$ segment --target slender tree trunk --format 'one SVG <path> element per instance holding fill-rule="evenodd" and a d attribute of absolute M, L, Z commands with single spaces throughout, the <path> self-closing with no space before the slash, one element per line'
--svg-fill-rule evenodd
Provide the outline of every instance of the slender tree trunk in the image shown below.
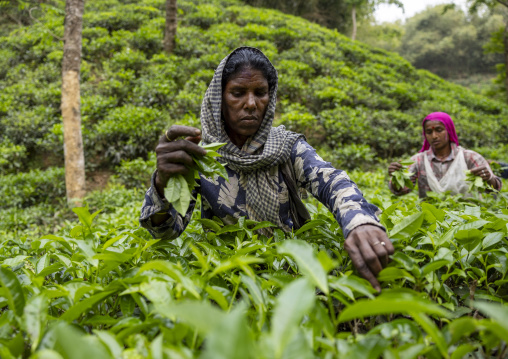
<path fill-rule="evenodd" d="M 164 39 L 163 43 L 164 49 L 168 54 L 172 53 L 176 45 L 177 20 L 177 0 L 166 0 L 166 22 L 165 26 Z"/>
<path fill-rule="evenodd" d="M 61 108 L 63 121 L 64 141 L 65 169 L 65 175 L 67 199 L 69 205 L 80 205 L 86 193 L 85 184 L 85 174 L 83 145 L 81 129 L 80 104 L 80 67 L 82 43 L 82 21 L 84 10 L 84 4 L 85 0 L 66 0 L 64 34 L 64 46 L 62 68 L 62 95 Z"/>
<path fill-rule="evenodd" d="M 356 7 L 357 6 L 353 5 L 352 10 L 352 27 L 353 25 L 352 31 L 352 35 L 351 37 L 354 42 L 356 39 L 357 28 L 356 15 Z"/>
<path fill-rule="evenodd" d="M 505 27 L 503 42 L 504 42 L 504 51 L 505 69 L 505 81 L 506 99 L 508 104 L 508 20 Z"/>

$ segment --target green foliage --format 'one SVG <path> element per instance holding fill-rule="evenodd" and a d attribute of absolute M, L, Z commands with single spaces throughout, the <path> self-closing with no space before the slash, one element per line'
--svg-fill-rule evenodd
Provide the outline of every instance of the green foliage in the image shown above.
<path fill-rule="evenodd" d="M 277 229 L 272 239 L 260 234 L 255 230 L 272 225 L 240 218 L 237 224 L 226 226 L 217 220 L 202 220 L 197 209 L 186 231 L 177 239 L 170 241 L 155 240 L 144 230 L 139 228 L 135 218 L 142 192 L 115 186 L 104 192 L 96 192 L 88 201 L 95 208 L 103 206 L 103 212 L 82 208 L 73 209 L 80 219 L 54 234 L 28 238 L 21 233 L 0 241 L 0 281 L 3 312 L 0 324 L 0 351 L 2 358 L 20 357 L 105 358 L 130 357 L 236 358 L 422 357 L 459 357 L 466 352 L 485 357 L 498 355 L 506 345 L 508 306 L 506 251 L 508 198 L 504 191 L 496 198 L 486 195 L 483 201 L 455 198 L 420 201 L 412 194 L 401 200 L 390 195 L 382 185 L 386 175 L 378 173 L 351 172 L 351 177 L 367 192 L 378 191 L 368 199 L 384 209 L 381 218 L 396 248 L 392 261 L 379 275 L 383 290 L 378 296 L 369 283 L 355 275 L 344 247 L 344 238 L 336 221 L 324 207 L 307 204 L 313 219 L 296 232 L 285 235 Z"/>
<path fill-rule="evenodd" d="M 367 168 L 371 168 L 375 161 L 375 154 L 371 147 L 367 145 L 360 145 L 353 144 L 349 145 L 341 146 L 333 150 L 330 160 L 339 168 L 346 170 L 351 170 L 356 168 L 366 170 Z"/>
<path fill-rule="evenodd" d="M 488 189 L 489 190 L 494 190 L 490 184 L 481 177 L 476 175 L 472 174 L 470 170 L 466 170 L 466 176 L 465 181 L 470 184 L 469 185 L 469 192 L 482 192 Z"/>
<path fill-rule="evenodd" d="M 123 159 L 120 164 L 116 169 L 116 173 L 114 181 L 119 183 L 128 188 L 147 188 L 149 185 L 149 179 L 148 175 L 154 171 L 156 167 L 156 156 L 154 152 L 151 152 L 147 161 L 140 158 L 128 161 Z"/>
<path fill-rule="evenodd" d="M 24 208 L 29 206 L 47 203 L 53 203 L 65 195 L 64 172 L 64 168 L 50 168 L 44 171 L 40 170 L 32 170 L 28 172 L 12 174 L 0 176 L 0 198 L 2 198 L 2 202 L 0 209 L 12 207 Z"/>
<path fill-rule="evenodd" d="M 372 46 L 378 47 L 388 51 L 397 52 L 400 48 L 401 44 L 401 40 L 405 32 L 405 27 L 400 21 L 378 24 L 373 24 L 369 21 L 363 21 L 359 23 L 357 40 L 364 42 Z"/>
<path fill-rule="evenodd" d="M 109 112 L 106 118 L 95 125 L 88 135 L 90 139 L 95 145 L 94 151 L 101 152 L 114 163 L 119 163 L 122 158 L 133 158 L 146 155 L 158 138 L 162 128 L 166 126 L 168 119 L 163 116 L 162 112 L 155 109 L 127 105 L 122 107 L 118 107 Z"/>
<path fill-rule="evenodd" d="M 202 156 L 192 155 L 195 166 L 190 168 L 188 174 L 184 175 L 179 174 L 170 178 L 164 190 L 165 197 L 183 217 L 187 213 L 192 197 L 192 193 L 196 185 L 195 178 L 199 178 L 200 173 L 205 177 L 215 179 L 220 176 L 228 180 L 227 172 L 222 164 L 214 159 L 221 156 L 215 151 L 226 144 L 224 143 L 213 143 L 207 145 L 201 146 L 206 150 L 206 154 Z"/>
<path fill-rule="evenodd" d="M 487 94 L 501 99 L 504 101 L 506 98 L 506 94 L 508 90 L 506 88 L 506 76 L 507 78 L 506 63 L 501 63 L 496 64 L 497 76 L 494 81 L 495 86 L 488 91 Z M 485 46 L 485 52 L 491 54 L 500 54 L 505 55 L 506 53 L 504 38 L 506 37 L 506 26 L 503 24 L 497 31 L 493 31 L 489 42 Z"/>
<path fill-rule="evenodd" d="M 22 166 L 23 161 L 26 156 L 26 148 L 21 145 L 14 145 L 10 140 L 5 140 L 0 143 L 0 174 L 10 173 L 16 170 L 20 170 Z"/>
<path fill-rule="evenodd" d="M 408 170 L 409 166 L 413 164 L 414 161 L 408 160 L 399 162 L 403 166 L 401 170 L 394 171 L 391 176 L 391 182 L 395 189 L 399 191 L 404 188 L 408 188 L 413 189 L 414 185 L 411 179 L 412 174 Z"/>
<path fill-rule="evenodd" d="M 326 27 L 336 29 L 343 33 L 350 33 L 351 21 L 351 6 L 353 1 L 349 0 L 339 0 L 335 1 L 319 0 L 301 0 L 293 1 L 281 0 L 276 2 L 267 0 L 244 0 L 245 3 L 253 6 L 270 8 L 301 17 Z M 372 15 L 374 9 L 373 2 L 367 1 L 356 1 L 357 18 L 367 18 Z"/>
<path fill-rule="evenodd" d="M 499 15 L 494 15 L 487 12 L 468 16 L 459 8 L 446 9 L 446 5 L 439 5 L 426 10 L 409 19 L 404 27 L 405 32 L 401 39 L 401 45 L 398 51 L 416 67 L 427 69 L 441 76 L 448 77 L 459 77 L 464 74 L 475 73 L 492 73 L 494 65 L 502 61 L 502 56 L 484 53 L 483 46 L 488 43 L 491 33 L 497 30 L 503 23 L 503 17 Z"/>

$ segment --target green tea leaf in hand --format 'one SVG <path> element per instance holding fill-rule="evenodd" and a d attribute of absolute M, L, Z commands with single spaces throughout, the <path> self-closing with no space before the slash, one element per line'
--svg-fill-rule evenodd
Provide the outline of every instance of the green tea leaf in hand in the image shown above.
<path fill-rule="evenodd" d="M 185 215 L 193 198 L 192 193 L 196 185 L 196 179 L 199 178 L 199 173 L 206 177 L 216 178 L 216 177 L 220 176 L 228 180 L 227 172 L 224 166 L 214 158 L 221 156 L 215 151 L 226 144 L 224 143 L 213 143 L 201 147 L 208 151 L 202 156 L 192 155 L 194 162 L 194 166 L 188 170 L 190 171 L 185 175 L 178 175 L 170 178 L 164 191 L 165 197 L 173 206 L 180 215 Z"/>
<path fill-rule="evenodd" d="M 413 189 L 414 185 L 411 179 L 411 174 L 408 170 L 409 166 L 415 162 L 411 160 L 404 160 L 400 161 L 401 165 L 405 167 L 392 173 L 391 178 L 392 185 L 397 192 L 407 187 L 408 188 Z"/>
<path fill-rule="evenodd" d="M 171 177 L 168 182 L 164 191 L 165 198 L 171 203 L 175 201 L 179 198 L 181 189 L 181 183 L 178 178 L 178 176 L 176 177 Z"/>
<path fill-rule="evenodd" d="M 209 144 L 200 146 L 205 149 L 207 152 L 210 151 L 216 151 L 220 148 L 224 146 L 227 143 L 213 143 Z"/>

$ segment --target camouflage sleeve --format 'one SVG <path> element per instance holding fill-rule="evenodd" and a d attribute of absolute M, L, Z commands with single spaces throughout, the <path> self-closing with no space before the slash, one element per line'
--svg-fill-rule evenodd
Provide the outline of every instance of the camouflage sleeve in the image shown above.
<path fill-rule="evenodd" d="M 353 181 L 349 177 L 346 172 L 335 168 L 328 162 L 325 162 L 316 152 L 312 147 L 303 140 L 298 140 L 293 149 L 292 158 L 297 179 L 299 185 L 305 188 L 310 192 L 332 212 L 343 230 L 344 237 L 346 238 L 352 230 L 361 225 L 372 224 L 384 229 L 377 217 L 379 210 L 375 205 L 368 203 L 361 192 Z"/>
<path fill-rule="evenodd" d="M 155 180 L 156 172 L 153 173 L 151 180 L 151 187 L 147 190 L 141 210 L 140 221 L 140 225 L 148 230 L 154 238 L 171 239 L 177 238 L 184 231 L 190 220 L 196 203 L 196 201 L 192 200 L 185 216 L 180 215 L 166 199 L 160 197 L 155 188 Z M 156 227 L 151 220 L 151 216 L 159 212 L 166 212 L 169 214 L 169 218 L 164 222 Z M 192 194 L 194 199 L 196 197 L 196 190 Z"/>

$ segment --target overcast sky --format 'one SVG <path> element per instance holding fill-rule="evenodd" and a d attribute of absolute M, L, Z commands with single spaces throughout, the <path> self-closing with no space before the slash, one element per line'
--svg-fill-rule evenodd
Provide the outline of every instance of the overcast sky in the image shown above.
<path fill-rule="evenodd" d="M 401 9 L 394 5 L 389 5 L 383 4 L 379 6 L 375 14 L 376 21 L 379 23 L 386 22 L 393 22 L 397 20 L 404 20 L 410 17 L 423 10 L 428 6 L 446 3 L 454 3 L 463 7 L 467 0 L 400 0 L 404 5 L 404 14 Z"/>

